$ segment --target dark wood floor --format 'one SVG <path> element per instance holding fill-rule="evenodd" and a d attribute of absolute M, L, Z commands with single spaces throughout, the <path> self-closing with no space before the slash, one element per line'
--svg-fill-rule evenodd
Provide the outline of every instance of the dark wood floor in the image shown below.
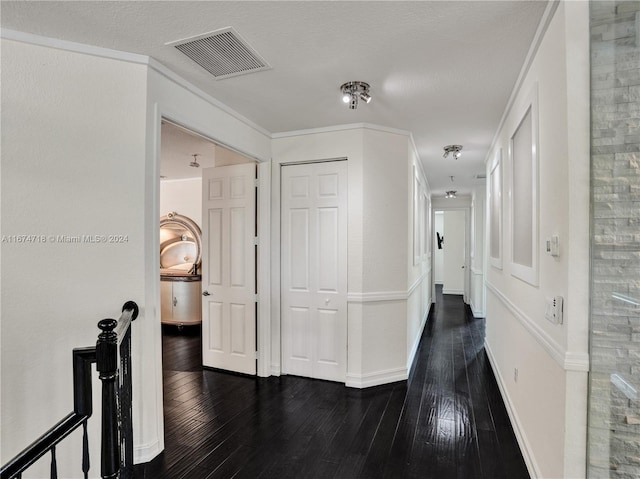
<path fill-rule="evenodd" d="M 516 479 L 529 477 L 483 347 L 484 320 L 474 319 L 460 297 L 438 294 L 434 312 L 424 331 L 410 381 L 359 390 L 348 388 L 341 384 L 288 376 L 277 378 L 249 378 L 201 369 L 200 332 L 165 330 L 163 341 L 165 422 L 165 451 L 151 462 L 136 467 L 136 478 L 147 478 L 403 478 Z"/>

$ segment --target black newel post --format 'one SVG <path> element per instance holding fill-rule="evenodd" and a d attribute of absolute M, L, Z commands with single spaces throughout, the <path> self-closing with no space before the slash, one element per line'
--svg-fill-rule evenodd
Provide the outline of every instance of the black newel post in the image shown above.
<path fill-rule="evenodd" d="M 110 319 L 99 321 L 98 326 L 102 331 L 99 335 L 96 345 L 97 368 L 102 385 L 102 427 L 101 450 L 101 474 L 103 478 L 114 478 L 118 476 L 120 460 L 120 449 L 118 433 L 116 385 L 117 373 L 117 334 L 113 331 L 117 325 L 117 321 Z"/>

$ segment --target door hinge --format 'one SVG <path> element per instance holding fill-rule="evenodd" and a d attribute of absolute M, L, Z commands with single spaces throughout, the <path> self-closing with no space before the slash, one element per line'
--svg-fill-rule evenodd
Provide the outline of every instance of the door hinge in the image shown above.
<path fill-rule="evenodd" d="M 256 303 L 259 302 L 259 295 L 257 294 L 254 295 L 254 300 Z"/>
<path fill-rule="evenodd" d="M 256 177 L 254 180 L 254 186 L 257 188 L 259 185 L 259 181 Z"/>
<path fill-rule="evenodd" d="M 259 246 L 259 240 L 258 236 L 255 236 L 254 239 L 253 244 L 257 246 L 258 244 Z"/>
<path fill-rule="evenodd" d="M 255 351 L 255 358 L 256 360 L 259 359 L 258 351 Z"/>

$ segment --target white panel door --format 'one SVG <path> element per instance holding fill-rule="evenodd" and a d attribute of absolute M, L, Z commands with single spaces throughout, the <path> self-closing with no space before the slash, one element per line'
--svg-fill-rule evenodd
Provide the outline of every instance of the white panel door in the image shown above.
<path fill-rule="evenodd" d="M 254 180 L 256 176 L 256 164 L 245 164 L 203 169 L 203 249 L 202 278 L 203 300 L 202 331 L 203 365 L 248 374 L 256 374 L 256 299 L 255 258 L 256 190 Z"/>
<path fill-rule="evenodd" d="M 444 233 L 443 254 L 443 294 L 449 294 L 464 295 L 465 291 L 465 279 L 466 257 L 465 253 L 466 237 L 466 216 L 465 211 L 450 210 L 452 211 L 444 211 L 443 228 Z"/>
<path fill-rule="evenodd" d="M 347 161 L 334 161 L 330 162 L 282 166 L 281 258 L 282 364 L 282 373 L 343 382 L 346 380 L 347 318 Z"/>

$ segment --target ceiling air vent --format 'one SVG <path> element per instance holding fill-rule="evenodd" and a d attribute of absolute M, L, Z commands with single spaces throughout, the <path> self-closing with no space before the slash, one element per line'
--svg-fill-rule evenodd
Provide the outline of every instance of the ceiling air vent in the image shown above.
<path fill-rule="evenodd" d="M 167 44 L 173 46 L 214 76 L 217 80 L 268 69 L 272 67 L 231 27 L 222 29 Z"/>

